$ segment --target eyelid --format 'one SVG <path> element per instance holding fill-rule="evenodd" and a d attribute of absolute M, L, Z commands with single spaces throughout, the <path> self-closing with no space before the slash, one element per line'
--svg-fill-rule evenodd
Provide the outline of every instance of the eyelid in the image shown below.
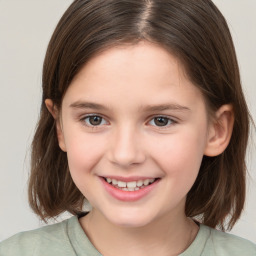
<path fill-rule="evenodd" d="M 164 115 L 155 115 L 151 117 L 150 117 L 149 121 L 146 123 L 149 123 L 155 119 L 156 118 L 160 117 L 168 119 L 170 122 L 171 120 L 171 124 L 170 124 L 163 126 L 152 125 L 152 126 L 157 128 L 160 129 L 165 129 L 169 128 L 169 127 L 174 125 L 178 123 L 178 121 L 172 117 Z"/>
<path fill-rule="evenodd" d="M 84 123 L 82 124 L 85 125 L 87 127 L 95 129 L 100 128 L 103 126 L 105 126 L 105 125 L 110 123 L 106 120 L 106 118 L 100 114 L 94 113 L 89 113 L 91 114 L 87 114 L 80 118 L 80 121 Z M 99 117 L 103 119 L 101 120 L 103 120 L 107 123 L 105 124 L 95 125 L 86 124 L 85 120 L 90 117 Z"/>

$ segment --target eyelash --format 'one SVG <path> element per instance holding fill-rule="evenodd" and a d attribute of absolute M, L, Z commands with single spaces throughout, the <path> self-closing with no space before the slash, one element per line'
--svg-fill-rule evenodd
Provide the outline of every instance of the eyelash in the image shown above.
<path fill-rule="evenodd" d="M 86 126 L 93 129 L 103 127 L 101 126 L 105 125 L 109 123 L 105 120 L 105 118 L 100 115 L 94 114 L 89 114 L 91 115 L 87 115 L 79 120 L 84 123 L 85 127 Z M 155 124 L 156 125 L 150 124 L 153 126 L 162 129 L 164 129 L 168 127 L 176 124 L 178 122 L 173 119 L 169 117 L 161 115 L 157 116 L 152 117 L 148 123 L 156 121 L 158 117 L 159 119 L 164 119 L 164 121 L 167 121 L 167 124 L 162 126 L 160 124 L 159 126 Z M 103 120 L 104 122 L 104 124 L 94 125 L 88 122 L 90 122 L 89 119 L 90 118 L 100 118 L 101 123 Z M 88 120 L 88 121 L 87 123 L 86 120 Z"/>
<path fill-rule="evenodd" d="M 103 119 L 105 122 L 106 123 L 108 122 L 101 116 L 96 114 L 89 114 L 91 115 L 87 115 L 81 119 L 82 123 L 83 121 L 84 123 L 87 127 L 94 128 L 98 128 L 103 125 L 99 124 L 100 125 L 94 125 L 92 124 L 86 123 L 86 120 L 90 118 L 100 118 L 102 122 Z M 106 125 L 106 124 L 102 124 L 105 125 Z"/>
<path fill-rule="evenodd" d="M 173 119 L 169 117 L 163 116 L 159 115 L 161 116 L 156 116 L 149 120 L 151 121 L 149 123 L 153 121 L 153 122 L 157 120 L 159 117 L 159 119 L 163 119 L 168 122 L 167 124 L 162 126 L 152 125 L 153 126 L 157 127 L 161 129 L 168 128 L 168 127 L 173 125 L 177 123 L 178 122 Z"/>

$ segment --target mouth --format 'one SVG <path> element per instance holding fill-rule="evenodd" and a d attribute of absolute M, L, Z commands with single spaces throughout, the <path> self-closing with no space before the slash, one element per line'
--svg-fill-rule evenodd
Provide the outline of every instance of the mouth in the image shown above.
<path fill-rule="evenodd" d="M 131 177 L 127 178 L 123 177 L 104 177 L 100 176 L 103 186 L 108 193 L 109 194 L 114 198 L 120 201 L 127 202 L 134 202 L 146 197 L 151 194 L 151 191 L 155 190 L 158 185 L 161 178 L 137 177 Z"/>
<path fill-rule="evenodd" d="M 116 179 L 114 179 L 106 177 L 102 177 L 107 183 L 118 189 L 123 191 L 127 191 L 131 192 L 140 190 L 147 187 L 156 182 L 160 178 L 153 178 L 141 179 L 127 182 Z"/>

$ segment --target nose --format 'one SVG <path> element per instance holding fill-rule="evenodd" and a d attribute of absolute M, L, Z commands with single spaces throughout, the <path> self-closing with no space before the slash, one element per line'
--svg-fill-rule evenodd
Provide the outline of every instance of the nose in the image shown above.
<path fill-rule="evenodd" d="M 113 164 L 118 165 L 123 168 L 127 168 L 132 166 L 135 165 L 141 164 L 145 161 L 146 157 L 146 153 L 145 152 L 142 138 L 140 133 L 133 128 L 125 127 L 125 128 L 117 130 L 111 139 L 109 154 L 109 159 Z"/>

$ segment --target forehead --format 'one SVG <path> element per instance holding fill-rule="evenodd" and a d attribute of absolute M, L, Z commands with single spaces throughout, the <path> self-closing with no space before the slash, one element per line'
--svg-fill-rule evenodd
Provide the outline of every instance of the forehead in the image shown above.
<path fill-rule="evenodd" d="M 120 103 L 129 105 L 137 103 L 141 105 L 144 101 L 147 104 L 159 104 L 161 101 L 166 103 L 180 99 L 185 103 L 191 103 L 202 96 L 200 92 L 187 77 L 185 73 L 184 68 L 179 59 L 171 54 L 163 48 L 157 45 L 142 41 L 135 45 L 131 45 L 119 46 L 108 49 L 93 58 L 84 66 L 71 83 L 64 98 L 64 101 L 86 100 L 93 101 L 98 101 L 108 105 L 120 104 Z"/>
<path fill-rule="evenodd" d="M 167 72 L 172 76 L 171 74 L 179 72 L 179 77 L 185 76 L 185 71 L 183 66 L 179 59 L 173 55 L 164 48 L 159 45 L 144 41 L 140 41 L 139 43 L 133 44 L 118 45 L 107 49 L 97 54 L 89 60 L 75 77 L 71 84 L 75 82 L 78 79 L 84 79 L 86 75 L 97 75 L 97 77 L 102 74 L 106 79 L 106 74 L 115 74 L 115 76 L 122 76 L 128 78 L 132 78 L 130 75 L 132 70 L 135 74 L 140 74 L 137 79 L 141 77 L 150 79 L 153 75 L 154 77 L 158 76 L 160 77 Z M 178 77 L 175 75 L 173 79 Z M 148 72 L 153 71 L 155 72 Z"/>

